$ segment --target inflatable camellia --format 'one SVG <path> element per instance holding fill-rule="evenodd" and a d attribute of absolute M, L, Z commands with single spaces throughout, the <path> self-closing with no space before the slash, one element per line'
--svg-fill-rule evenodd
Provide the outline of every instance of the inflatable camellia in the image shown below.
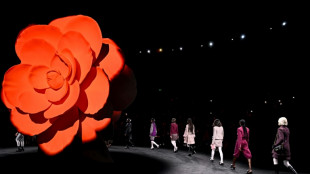
<path fill-rule="evenodd" d="M 20 32 L 17 38 L 15 45 L 16 54 L 20 60 L 20 64 L 15 65 L 8 69 L 4 76 L 2 84 L 1 98 L 3 102 L 10 111 L 10 117 L 12 124 L 16 127 L 18 131 L 26 135 L 33 136 L 37 136 L 38 145 L 43 152 L 49 155 L 54 155 L 59 153 L 71 144 L 76 135 L 80 136 L 83 143 L 96 139 L 96 132 L 100 131 L 107 127 L 113 117 L 118 118 L 122 110 L 126 108 L 134 101 L 137 92 L 135 76 L 132 70 L 125 64 L 124 57 L 120 49 L 115 42 L 108 38 L 102 38 L 101 30 L 98 24 L 93 18 L 82 15 L 74 15 L 53 20 L 47 25 L 32 25 L 27 27 Z"/>

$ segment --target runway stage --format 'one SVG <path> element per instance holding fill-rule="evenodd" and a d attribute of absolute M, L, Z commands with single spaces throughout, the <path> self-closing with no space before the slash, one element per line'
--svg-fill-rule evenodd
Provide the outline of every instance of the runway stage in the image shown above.
<path fill-rule="evenodd" d="M 219 166 L 219 154 L 215 153 L 215 159 L 213 163 L 210 160 L 210 154 L 198 152 L 192 156 L 188 156 L 188 152 L 184 149 L 180 150 L 176 153 L 173 153 L 172 149 L 162 148 L 152 150 L 148 147 L 131 147 L 127 150 L 122 146 L 112 146 L 108 149 L 110 157 L 113 160 L 104 163 L 95 162 L 77 157 L 73 155 L 72 157 L 64 156 L 51 157 L 41 154 L 37 147 L 33 146 L 31 147 L 25 147 L 25 151 L 21 152 L 16 152 L 16 148 L 0 148 L 0 163 L 3 171 L 18 171 L 36 173 L 49 172 L 66 173 L 70 172 L 105 173 L 134 173 L 157 174 L 239 174 L 246 173 L 247 169 L 247 165 L 244 160 L 237 161 L 235 170 L 230 170 L 231 159 L 224 160 L 224 166 Z M 273 174 L 274 172 L 269 169 L 256 168 L 254 163 L 253 165 L 253 173 L 258 174 Z M 280 173 L 290 173 L 289 169 L 284 169 Z"/>

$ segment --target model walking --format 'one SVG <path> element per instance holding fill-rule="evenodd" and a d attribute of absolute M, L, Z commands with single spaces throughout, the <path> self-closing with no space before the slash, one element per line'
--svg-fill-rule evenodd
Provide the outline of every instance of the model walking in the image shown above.
<path fill-rule="evenodd" d="M 184 137 L 184 142 L 187 146 L 189 148 L 189 152 L 190 152 L 189 156 L 194 155 L 196 153 L 195 148 L 195 127 L 193 123 L 191 118 L 188 118 L 187 121 L 187 125 L 186 125 L 183 137 Z"/>
<path fill-rule="evenodd" d="M 211 147 L 212 151 L 211 152 L 211 157 L 210 159 L 213 163 L 214 159 L 215 150 L 217 147 L 220 155 L 220 160 L 219 164 L 222 165 L 224 164 L 223 159 L 223 154 L 222 150 L 224 134 L 224 130 L 222 126 L 222 124 L 219 119 L 215 119 L 212 126 L 213 126 L 213 133 Z"/>
<path fill-rule="evenodd" d="M 297 174 L 296 170 L 295 170 L 289 162 L 291 158 L 290 146 L 289 139 L 290 135 L 290 131 L 288 127 L 287 128 L 288 123 L 287 119 L 285 117 L 281 117 L 278 121 L 278 126 L 276 137 L 273 146 L 272 154 L 274 167 L 275 167 L 275 173 L 278 174 L 279 174 L 279 171 L 278 160 L 281 159 L 283 160 L 283 164 L 288 168 L 295 174 Z M 283 146 L 283 150 L 277 152 L 274 148 L 275 147 L 279 145 Z"/>
<path fill-rule="evenodd" d="M 237 159 L 240 155 L 240 153 L 243 153 L 244 157 L 248 160 L 248 167 L 247 174 L 252 174 L 251 161 L 252 155 L 248 145 L 249 145 L 249 129 L 250 128 L 246 127 L 246 123 L 244 119 L 241 119 L 239 122 L 240 127 L 238 128 L 237 129 L 237 138 L 235 146 L 235 148 L 233 156 L 233 161 L 231 165 L 231 169 L 235 170 L 235 164 Z"/>
<path fill-rule="evenodd" d="M 177 151 L 178 153 L 178 148 L 176 144 L 176 141 L 179 139 L 178 126 L 176 122 L 176 118 L 172 118 L 171 123 L 170 130 L 170 134 L 171 144 L 173 145 L 174 149 L 175 154 Z"/>
<path fill-rule="evenodd" d="M 18 132 L 16 132 L 15 136 L 17 137 L 15 139 L 17 144 L 17 148 L 16 152 L 19 152 L 24 151 L 24 135 L 22 133 Z"/>
<path fill-rule="evenodd" d="M 131 146 L 135 146 L 134 145 L 132 141 L 132 125 L 131 120 L 132 119 L 128 118 L 126 120 L 125 130 L 124 134 L 126 138 L 126 146 L 124 147 L 128 149 L 130 145 Z"/>
<path fill-rule="evenodd" d="M 151 147 L 152 151 L 154 148 L 154 144 L 158 149 L 159 147 L 159 143 L 158 145 L 155 141 L 155 139 L 157 135 L 157 125 L 156 127 L 155 119 L 153 118 L 151 118 L 150 135 L 149 133 L 151 143 Z"/>

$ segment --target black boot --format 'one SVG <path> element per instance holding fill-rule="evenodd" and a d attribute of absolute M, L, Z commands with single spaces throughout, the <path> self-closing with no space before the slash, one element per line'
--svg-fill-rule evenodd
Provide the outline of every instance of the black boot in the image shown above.
<path fill-rule="evenodd" d="M 275 174 L 279 174 L 279 166 L 278 165 L 274 165 L 274 168 Z"/>
<path fill-rule="evenodd" d="M 291 166 L 287 167 L 295 174 L 298 174 L 295 169 Z"/>
<path fill-rule="evenodd" d="M 21 152 L 22 150 L 20 146 L 17 147 L 19 148 L 15 151 L 17 152 Z"/>
<path fill-rule="evenodd" d="M 21 151 L 24 151 L 24 147 L 21 147 Z"/>

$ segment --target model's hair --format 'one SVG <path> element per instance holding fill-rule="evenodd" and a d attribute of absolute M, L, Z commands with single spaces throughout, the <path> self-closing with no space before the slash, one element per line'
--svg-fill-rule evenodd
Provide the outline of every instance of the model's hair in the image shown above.
<path fill-rule="evenodd" d="M 172 118 L 171 121 L 173 123 L 175 123 L 176 122 L 176 118 Z"/>
<path fill-rule="evenodd" d="M 286 118 L 284 117 L 280 117 L 278 121 L 278 125 L 281 126 L 287 126 L 288 124 L 288 122 Z"/>
<path fill-rule="evenodd" d="M 126 119 L 127 122 L 131 122 L 131 119 L 129 118 Z"/>
<path fill-rule="evenodd" d="M 155 122 L 155 118 L 151 118 L 151 122 Z"/>
<path fill-rule="evenodd" d="M 222 124 L 220 120 L 219 119 L 215 119 L 212 126 L 215 127 L 213 126 L 218 126 L 218 127 L 222 126 Z"/>
<path fill-rule="evenodd" d="M 239 122 L 239 123 L 242 127 L 243 128 L 244 136 L 243 137 L 247 138 L 248 136 L 248 134 L 245 123 L 246 123 L 244 119 L 241 119 Z"/>
<path fill-rule="evenodd" d="M 194 126 L 191 118 L 188 118 L 187 121 L 187 123 L 189 127 L 188 127 L 190 132 L 194 133 L 193 132 L 193 128 Z"/>

